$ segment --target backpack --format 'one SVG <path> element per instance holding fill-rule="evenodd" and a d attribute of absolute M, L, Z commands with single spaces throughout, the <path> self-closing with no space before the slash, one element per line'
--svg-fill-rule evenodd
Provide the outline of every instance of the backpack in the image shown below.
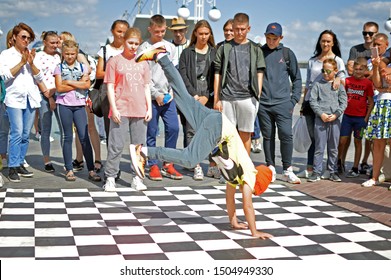
<path fill-rule="evenodd" d="M 89 95 L 86 101 L 86 103 L 91 112 L 97 116 L 98 117 L 102 117 L 105 110 L 105 106 L 107 107 L 109 103 L 108 100 L 106 92 L 106 88 L 102 88 L 103 83 L 103 79 L 96 79 L 93 87 L 90 91 Z M 106 46 L 103 46 L 103 51 L 104 71 L 106 68 Z"/>

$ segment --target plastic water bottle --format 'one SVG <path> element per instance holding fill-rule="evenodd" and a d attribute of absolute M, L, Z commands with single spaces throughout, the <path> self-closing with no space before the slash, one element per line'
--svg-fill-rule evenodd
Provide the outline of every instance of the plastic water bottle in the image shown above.
<path fill-rule="evenodd" d="M 171 98 L 171 95 L 169 93 L 166 93 L 164 94 L 163 103 L 166 104 L 170 101 Z"/>

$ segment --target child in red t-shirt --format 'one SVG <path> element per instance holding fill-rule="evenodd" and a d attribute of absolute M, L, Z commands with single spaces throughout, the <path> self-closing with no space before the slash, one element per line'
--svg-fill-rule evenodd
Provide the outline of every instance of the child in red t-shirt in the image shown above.
<path fill-rule="evenodd" d="M 348 104 L 346 109 L 345 109 L 341 126 L 341 130 L 339 144 L 339 158 L 338 162 L 341 166 L 345 165 L 346 154 L 349 147 L 349 140 L 353 131 L 355 149 L 353 168 L 347 173 L 346 177 L 359 177 L 358 166 L 362 151 L 362 143 L 363 131 L 366 127 L 371 112 L 374 105 L 373 94 L 374 96 L 374 89 L 372 81 L 365 77 L 365 74 L 368 69 L 367 64 L 367 60 L 362 57 L 355 60 L 353 68 L 353 76 L 346 78 L 345 87 L 348 98 Z"/>

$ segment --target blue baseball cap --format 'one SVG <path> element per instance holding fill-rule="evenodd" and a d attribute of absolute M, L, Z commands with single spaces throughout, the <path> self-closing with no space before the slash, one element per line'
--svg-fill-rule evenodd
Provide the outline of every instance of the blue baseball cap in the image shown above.
<path fill-rule="evenodd" d="M 280 24 L 276 22 L 272 23 L 271 23 L 267 26 L 265 34 L 267 35 L 268 34 L 273 34 L 277 36 L 281 36 L 282 34 L 282 28 Z"/>

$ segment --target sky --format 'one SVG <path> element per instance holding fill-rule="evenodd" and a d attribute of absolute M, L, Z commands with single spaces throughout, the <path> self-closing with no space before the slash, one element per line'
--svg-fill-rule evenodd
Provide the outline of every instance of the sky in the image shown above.
<path fill-rule="evenodd" d="M 283 28 L 283 44 L 294 51 L 299 61 L 306 62 L 313 54 L 319 34 L 326 29 L 331 29 L 336 33 L 341 45 L 342 59 L 346 62 L 350 47 L 363 42 L 363 38 L 361 32 L 363 23 L 367 21 L 376 21 L 380 27 L 380 32 L 390 33 L 384 29 L 384 24 L 390 17 L 391 1 L 349 0 L 328 0 L 324 1 L 304 0 L 268 0 L 216 0 L 216 7 L 221 11 L 222 17 L 218 22 L 210 22 L 217 42 L 223 39 L 222 25 L 237 12 L 243 12 L 249 14 L 251 29 L 249 38 L 255 41 L 265 43 L 264 33 L 268 23 L 279 22 Z M 117 19 L 126 19 L 132 24 L 134 16 L 137 11 L 137 0 L 65 0 L 17 0 L 0 0 L 0 28 L 5 34 L 0 39 L 0 50 L 5 49 L 5 36 L 6 32 L 19 22 L 24 22 L 31 26 L 38 37 L 44 31 L 52 30 L 60 32 L 66 30 L 74 34 L 82 49 L 90 54 L 94 54 L 98 51 L 100 44 L 104 43 L 110 34 L 110 28 L 113 21 Z M 160 0 L 161 14 L 166 15 L 176 16 L 177 10 L 182 4 L 184 0 Z M 144 0 L 142 14 L 153 14 L 157 13 L 158 2 L 151 0 Z M 205 19 L 208 19 L 208 13 L 211 7 L 205 0 Z M 189 4 L 192 17 L 194 14 L 194 1 Z M 171 25 L 170 20 L 166 24 Z"/>

